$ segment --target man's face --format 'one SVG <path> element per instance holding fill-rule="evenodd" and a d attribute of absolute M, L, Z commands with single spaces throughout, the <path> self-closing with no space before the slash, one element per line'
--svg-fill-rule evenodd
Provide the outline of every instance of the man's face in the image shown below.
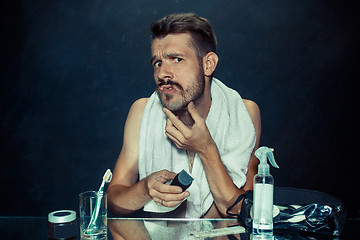
<path fill-rule="evenodd" d="M 191 34 L 186 33 L 182 33 L 178 34 L 170 34 L 161 39 L 154 39 L 152 43 L 151 54 L 151 62 L 154 68 L 154 78 L 157 85 L 156 90 L 163 105 L 172 111 L 176 111 L 186 107 L 189 102 L 198 100 L 203 95 L 205 82 L 205 78 L 202 63 L 199 63 L 195 50 L 190 45 Z"/>

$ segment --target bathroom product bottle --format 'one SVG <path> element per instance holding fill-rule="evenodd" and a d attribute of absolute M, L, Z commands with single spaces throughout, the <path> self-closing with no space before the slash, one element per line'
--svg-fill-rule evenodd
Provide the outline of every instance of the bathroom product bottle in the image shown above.
<path fill-rule="evenodd" d="M 274 149 L 266 147 L 261 147 L 255 151 L 255 156 L 260 160 L 260 164 L 258 166 L 258 173 L 254 176 L 253 209 L 253 239 L 273 239 L 273 192 L 274 180 L 270 173 L 270 168 L 268 163 L 267 165 L 267 158 L 273 167 L 279 168 L 275 161 L 273 153 Z"/>

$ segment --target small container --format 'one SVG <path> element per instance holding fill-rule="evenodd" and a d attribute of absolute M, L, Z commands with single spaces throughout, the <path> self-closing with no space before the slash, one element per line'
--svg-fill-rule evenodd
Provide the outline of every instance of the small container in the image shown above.
<path fill-rule="evenodd" d="M 76 239 L 78 232 L 76 213 L 75 211 L 69 210 L 58 210 L 60 211 L 55 211 L 48 214 L 48 233 L 49 239 Z"/>

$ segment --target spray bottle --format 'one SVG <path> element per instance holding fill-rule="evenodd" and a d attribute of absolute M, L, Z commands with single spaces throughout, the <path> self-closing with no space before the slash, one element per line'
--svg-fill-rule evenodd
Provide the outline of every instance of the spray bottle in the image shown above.
<path fill-rule="evenodd" d="M 260 164 L 258 166 L 258 173 L 254 177 L 253 212 L 253 239 L 272 239 L 273 235 L 273 194 L 274 180 L 270 173 L 270 168 L 268 163 L 267 165 L 267 157 L 272 166 L 279 168 L 275 161 L 273 153 L 274 149 L 266 147 L 261 147 L 255 151 L 255 156 L 260 160 Z"/>

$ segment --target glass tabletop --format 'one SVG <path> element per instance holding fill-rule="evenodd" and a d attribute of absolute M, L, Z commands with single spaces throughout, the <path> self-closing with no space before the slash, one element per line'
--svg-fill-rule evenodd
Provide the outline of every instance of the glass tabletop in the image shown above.
<path fill-rule="evenodd" d="M 244 228 L 239 226 L 236 219 L 174 219 L 151 218 L 147 219 L 109 219 L 108 226 L 114 239 L 165 239 L 210 239 L 221 236 L 226 236 L 231 234 L 241 236 L 238 234 L 247 232 Z M 221 239 L 229 239 L 227 238 L 218 238 Z"/>
<path fill-rule="evenodd" d="M 117 218 L 112 218 L 108 220 L 108 226 L 113 239 L 160 239 L 158 240 L 169 239 L 173 240 L 178 239 L 190 240 L 193 239 L 227 239 L 231 240 L 236 239 L 247 240 L 252 238 L 251 229 L 250 231 L 240 226 L 239 225 L 236 219 L 178 219 L 150 218 L 146 219 L 142 218 L 135 219 Z M 343 239 L 347 240 L 354 239 L 360 239 L 360 219 L 348 219 L 345 225 L 345 229 L 341 237 L 318 235 L 312 235 L 296 232 L 280 232 L 276 230 L 274 232 L 274 240 L 296 239 L 309 240 L 328 239 L 339 240 Z"/>
<path fill-rule="evenodd" d="M 144 240 L 149 239 L 169 240 L 184 239 L 240 239 L 244 240 L 251 239 L 250 233 L 238 225 L 237 219 L 175 219 L 153 218 L 108 218 L 108 240 L 129 239 L 140 239 Z M 0 239 L 48 239 L 47 221 L 47 217 L 0 217 Z M 341 237 L 323 236 L 318 236 L 295 233 L 282 233 L 274 232 L 274 239 L 310 239 L 314 240 L 319 239 L 360 239 L 360 219 L 348 219 L 345 225 L 344 231 Z M 73 239 L 80 239 L 78 236 Z"/>

